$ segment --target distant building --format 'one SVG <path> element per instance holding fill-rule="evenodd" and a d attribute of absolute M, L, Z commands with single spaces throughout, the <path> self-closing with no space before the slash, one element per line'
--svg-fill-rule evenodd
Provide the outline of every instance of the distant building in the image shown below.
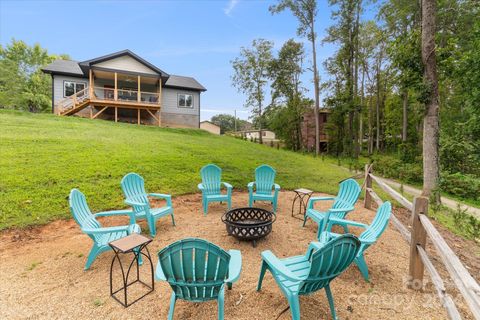
<path fill-rule="evenodd" d="M 311 111 L 307 112 L 303 115 L 303 121 L 301 126 L 302 136 L 302 145 L 304 149 L 311 150 L 315 150 L 315 116 L 313 108 Z M 326 124 L 328 121 L 329 115 L 331 111 L 325 108 L 319 109 L 319 121 L 320 137 L 319 142 L 321 151 L 326 151 L 327 147 L 328 139 L 326 128 Z"/>
<path fill-rule="evenodd" d="M 200 123 L 200 128 L 214 134 L 220 135 L 221 129 L 220 127 L 213 123 L 209 121 L 203 121 L 201 122 Z"/>
<path fill-rule="evenodd" d="M 258 141 L 260 136 L 260 131 L 255 129 L 253 130 L 236 131 L 233 135 L 240 136 L 249 140 L 253 139 Z M 276 139 L 275 133 L 273 131 L 267 130 L 262 130 L 262 138 L 264 142 L 268 142 Z"/>

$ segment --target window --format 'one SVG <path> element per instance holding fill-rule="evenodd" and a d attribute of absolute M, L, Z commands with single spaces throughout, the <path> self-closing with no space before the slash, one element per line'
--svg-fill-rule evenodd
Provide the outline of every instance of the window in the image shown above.
<path fill-rule="evenodd" d="M 64 97 L 67 97 L 72 95 L 76 93 L 85 89 L 86 85 L 86 83 L 84 82 L 64 81 Z"/>
<path fill-rule="evenodd" d="M 178 94 L 178 107 L 187 108 L 193 108 L 193 95 L 189 94 Z"/>

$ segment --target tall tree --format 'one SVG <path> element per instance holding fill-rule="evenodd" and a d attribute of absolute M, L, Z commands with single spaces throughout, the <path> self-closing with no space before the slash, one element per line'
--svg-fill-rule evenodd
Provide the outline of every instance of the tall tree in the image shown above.
<path fill-rule="evenodd" d="M 262 39 L 253 40 L 251 48 L 241 48 L 240 56 L 231 61 L 234 71 L 232 78 L 232 84 L 240 92 L 248 96 L 244 106 L 252 108 L 259 132 L 259 142 L 263 144 L 262 129 L 264 120 L 263 117 L 265 92 L 265 88 L 269 80 L 269 67 L 273 58 L 272 54 L 273 42 Z"/>
<path fill-rule="evenodd" d="M 316 0 L 279 0 L 277 5 L 274 5 L 269 8 L 272 14 L 281 12 L 287 9 L 289 9 L 292 13 L 299 21 L 299 25 L 297 29 L 297 34 L 300 36 L 305 37 L 310 41 L 312 49 L 312 66 L 315 100 L 315 109 L 314 111 L 316 124 L 315 127 L 315 142 L 316 146 L 315 151 L 317 156 L 320 151 L 320 135 L 319 120 L 320 98 L 320 82 L 317 64 L 316 47 L 316 35 L 315 28 L 317 13 L 317 4 Z"/>
<path fill-rule="evenodd" d="M 439 183 L 439 100 L 437 71 L 435 47 L 437 0 L 422 0 L 422 32 L 421 36 L 422 42 L 422 59 L 424 67 L 424 77 L 425 87 L 427 91 L 427 101 L 425 107 L 423 134 L 423 172 L 424 178 L 422 195 L 427 196 L 434 196 L 435 201 L 439 202 L 440 198 L 437 190 Z"/>

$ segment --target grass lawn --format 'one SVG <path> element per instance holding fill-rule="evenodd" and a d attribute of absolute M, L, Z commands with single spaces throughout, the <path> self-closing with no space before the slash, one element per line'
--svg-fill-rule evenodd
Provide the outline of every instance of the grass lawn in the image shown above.
<path fill-rule="evenodd" d="M 77 188 L 84 192 L 93 211 L 98 211 L 125 207 L 119 181 L 127 172 L 136 172 L 145 178 L 147 189 L 153 192 L 170 193 L 174 195 L 198 192 L 197 185 L 200 180 L 199 169 L 206 164 L 214 163 L 223 168 L 224 180 L 233 184 L 235 189 L 246 189 L 246 184 L 253 179 L 254 169 L 263 162 L 277 169 L 277 181 L 284 190 L 304 187 L 323 192 L 336 194 L 338 182 L 351 175 L 348 171 L 333 166 L 331 161 L 265 146 L 229 137 L 216 136 L 201 130 L 187 129 L 172 129 L 116 123 L 106 121 L 7 111 L 0 111 L 0 229 L 43 224 L 55 219 L 70 217 L 67 200 L 70 189 Z"/>

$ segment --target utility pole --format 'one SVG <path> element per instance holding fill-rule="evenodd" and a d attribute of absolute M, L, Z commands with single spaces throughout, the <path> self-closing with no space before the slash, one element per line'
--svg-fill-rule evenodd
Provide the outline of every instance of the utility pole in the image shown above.
<path fill-rule="evenodd" d="M 236 108 L 234 111 L 234 130 L 236 133 L 237 129 L 237 120 L 236 122 L 237 118 L 236 113 Z"/>

